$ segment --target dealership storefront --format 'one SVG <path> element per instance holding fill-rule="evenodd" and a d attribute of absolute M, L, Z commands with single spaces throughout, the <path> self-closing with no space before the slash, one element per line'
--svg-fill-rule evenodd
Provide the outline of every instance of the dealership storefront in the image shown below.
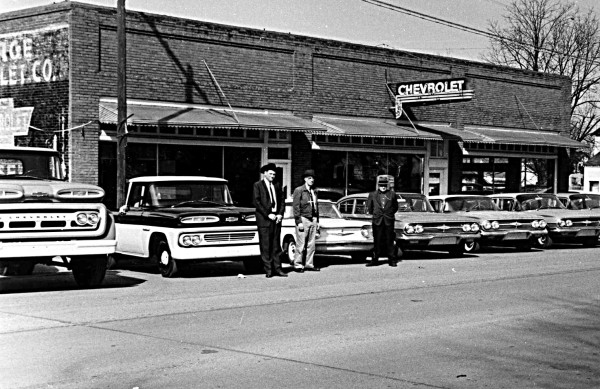
<path fill-rule="evenodd" d="M 242 205 L 251 205 L 250 189 L 262 165 L 273 161 L 278 167 L 278 176 L 288 195 L 300 183 L 303 170 L 314 167 L 323 197 L 332 197 L 374 189 L 377 175 L 390 175 L 397 191 L 436 194 L 464 192 L 485 193 L 508 191 L 566 191 L 569 153 L 581 144 L 568 139 L 570 82 L 567 78 L 454 59 L 252 29 L 128 11 L 127 21 L 128 63 L 127 178 L 143 175 L 202 175 L 228 178 L 235 200 Z M 0 98 L 12 98 L 15 109 L 33 107 L 29 133 L 16 136 L 17 144 L 56 147 L 63 155 L 69 180 L 98 183 L 107 190 L 106 203 L 116 210 L 117 122 L 115 9 L 67 2 L 0 15 Z"/>

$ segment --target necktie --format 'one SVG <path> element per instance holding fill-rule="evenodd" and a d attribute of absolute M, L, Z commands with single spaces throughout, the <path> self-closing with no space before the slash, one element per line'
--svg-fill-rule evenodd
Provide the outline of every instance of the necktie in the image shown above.
<path fill-rule="evenodd" d="M 311 200 L 312 215 L 314 216 L 315 214 L 315 203 L 312 190 L 309 191 L 309 192 Z"/>
<path fill-rule="evenodd" d="M 272 184 L 269 184 L 269 188 L 271 199 L 271 209 L 274 210 L 276 209 L 276 203 L 274 191 L 273 186 Z"/>

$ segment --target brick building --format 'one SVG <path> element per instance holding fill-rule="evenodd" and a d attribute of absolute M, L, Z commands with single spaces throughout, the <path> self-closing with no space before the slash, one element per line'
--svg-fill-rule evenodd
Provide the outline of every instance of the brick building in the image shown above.
<path fill-rule="evenodd" d="M 220 176 L 229 180 L 235 200 L 249 205 L 251 183 L 259 178 L 259 166 L 274 161 L 280 168 L 279 176 L 289 192 L 300 183 L 301 172 L 310 167 L 317 170 L 317 185 L 333 193 L 373 190 L 377 174 L 391 174 L 398 190 L 430 193 L 487 192 L 551 189 L 560 191 L 568 189 L 568 152 L 580 145 L 566 137 L 569 126 L 570 82 L 568 78 L 443 57 L 137 12 L 127 11 L 127 60 L 128 118 L 127 176 L 176 174 Z M 62 152 L 70 180 L 101 184 L 107 191 L 107 204 L 114 209 L 116 194 L 116 9 L 68 1 L 0 15 L 0 101 L 14 101 L 14 108 L 33 107 L 30 132 L 15 138 L 16 143 L 58 148 Z"/>

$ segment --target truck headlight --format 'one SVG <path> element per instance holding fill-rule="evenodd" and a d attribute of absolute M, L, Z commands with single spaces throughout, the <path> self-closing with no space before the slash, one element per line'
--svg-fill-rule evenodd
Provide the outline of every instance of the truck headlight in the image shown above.
<path fill-rule="evenodd" d="M 366 238 L 369 238 L 370 234 L 370 228 L 366 227 L 362 227 L 360 233 L 361 231 L 361 235 Z"/>
<path fill-rule="evenodd" d="M 180 245 L 186 247 L 195 246 L 199 246 L 202 242 L 202 236 L 199 234 L 184 234 L 180 236 L 179 241 Z"/>

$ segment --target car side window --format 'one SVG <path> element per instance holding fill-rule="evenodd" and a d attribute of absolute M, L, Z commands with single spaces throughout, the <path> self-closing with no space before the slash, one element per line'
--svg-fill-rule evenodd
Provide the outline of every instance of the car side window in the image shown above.
<path fill-rule="evenodd" d="M 498 204 L 501 210 L 508 211 L 509 211 L 513 210 L 514 200 L 510 199 L 502 199 L 504 200 L 500 200 L 500 204 Z"/>
<path fill-rule="evenodd" d="M 435 211 L 436 212 L 441 212 L 440 209 L 441 205 L 441 201 L 437 200 L 430 200 L 430 203 Z"/>
<path fill-rule="evenodd" d="M 145 192 L 145 186 L 142 184 L 133 184 L 132 186 L 127 205 L 132 208 L 138 208 L 143 206 L 144 205 L 143 200 Z"/>
<path fill-rule="evenodd" d="M 364 199 L 357 199 L 356 202 L 354 213 L 357 214 L 365 214 L 367 213 L 366 204 L 366 200 Z"/>
<path fill-rule="evenodd" d="M 355 200 L 348 200 L 340 202 L 338 207 L 339 211 L 343 214 L 351 214 L 354 201 Z"/>

